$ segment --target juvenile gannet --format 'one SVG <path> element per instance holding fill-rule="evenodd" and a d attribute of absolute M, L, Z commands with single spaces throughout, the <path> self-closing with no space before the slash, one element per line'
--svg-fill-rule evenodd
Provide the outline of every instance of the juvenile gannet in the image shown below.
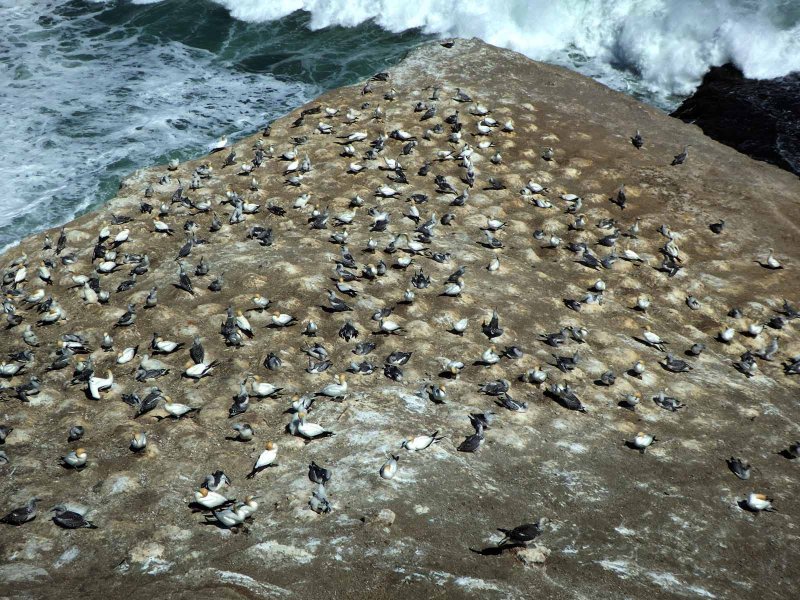
<path fill-rule="evenodd" d="M 34 497 L 23 507 L 16 508 L 0 519 L 0 522 L 15 526 L 19 526 L 36 518 L 37 512 L 36 504 L 40 500 L 38 497 Z"/>
<path fill-rule="evenodd" d="M 69 508 L 63 505 L 57 505 L 50 510 L 54 513 L 52 520 L 56 525 L 65 529 L 79 529 L 81 528 L 94 529 L 98 527 L 86 518 L 84 513 L 78 510 Z"/>
<path fill-rule="evenodd" d="M 252 428 L 249 424 L 245 423 L 235 423 L 232 427 L 237 433 L 236 440 L 244 442 L 247 442 L 252 440 L 254 436 L 254 432 Z"/>
<path fill-rule="evenodd" d="M 547 519 L 543 518 L 536 523 L 523 524 L 510 530 L 501 528 L 497 530 L 505 535 L 498 543 L 497 546 L 503 546 L 507 544 L 520 545 L 525 545 L 539 536 L 542 532 Z"/>

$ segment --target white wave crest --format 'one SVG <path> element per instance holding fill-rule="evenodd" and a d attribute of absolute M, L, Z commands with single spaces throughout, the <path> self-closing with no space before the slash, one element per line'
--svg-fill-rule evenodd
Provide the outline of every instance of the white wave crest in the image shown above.
<path fill-rule="evenodd" d="M 690 94 L 710 66 L 733 62 L 750 78 L 772 78 L 800 70 L 800 3 L 796 0 L 492 0 L 327 0 L 214 0 L 227 9 L 234 18 L 254 22 L 272 21 L 303 9 L 311 14 L 310 28 L 316 29 L 334 26 L 353 27 L 369 19 L 393 33 L 413 28 L 438 35 L 476 37 L 496 45 L 513 49 L 535 59 L 575 66 L 576 59 L 587 62 L 583 71 L 604 80 L 613 79 L 612 71 L 628 71 L 651 93 L 682 95 Z M 626 87 L 622 81 L 614 87 Z"/>

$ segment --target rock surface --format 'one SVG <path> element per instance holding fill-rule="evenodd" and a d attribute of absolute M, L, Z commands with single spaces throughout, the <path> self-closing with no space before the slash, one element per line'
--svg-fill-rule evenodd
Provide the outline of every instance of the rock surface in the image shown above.
<path fill-rule="evenodd" d="M 14 428 L 5 440 L 0 503 L 4 513 L 40 496 L 37 519 L 17 527 L 2 525 L 0 587 L 15 598 L 141 596 L 180 598 L 277 598 L 319 595 L 321 582 L 330 597 L 633 598 L 792 597 L 799 568 L 797 462 L 777 454 L 797 438 L 798 383 L 781 364 L 800 353 L 796 319 L 751 338 L 739 332 L 779 315 L 785 300 L 800 301 L 800 184 L 796 177 L 713 141 L 698 130 L 578 75 L 474 40 L 457 40 L 451 49 L 435 44 L 418 48 L 365 95 L 361 85 L 331 91 L 304 108 L 339 108 L 337 115 L 291 113 L 273 124 L 270 136 L 237 141 L 235 165 L 225 166 L 228 149 L 195 162 L 136 172 L 108 205 L 67 225 L 64 251 L 42 250 L 46 234 L 56 244 L 58 230 L 30 237 L 0 258 L 15 313 L 24 320 L 0 335 L 2 357 L 30 348 L 36 358 L 14 377 L 5 377 L 0 423 Z M 125 227 L 131 232 L 116 256 L 148 253 L 151 266 L 128 291 L 115 292 L 135 263 L 99 277 L 101 289 L 111 292 L 107 305 L 85 303 L 72 275 L 94 275 L 93 247 L 104 226 L 113 238 Z M 259 508 L 246 524 L 233 530 L 208 524 L 187 506 L 204 477 L 219 468 L 230 476 L 229 498 L 258 494 Z M 319 391 L 354 360 L 375 362 L 376 373 L 350 376 L 345 400 L 317 399 L 308 417 L 336 435 L 308 442 L 285 432 L 290 394 Z M 114 385 L 93 401 L 71 381 L 80 353 L 64 369 L 46 370 L 67 331 L 86 336 L 97 376 L 114 375 Z M 355 310 L 329 314 L 326 290 L 334 288 L 340 247 L 329 238 L 346 230 L 357 273 L 383 259 L 389 267 L 384 276 L 352 282 L 359 296 L 338 295 Z M 447 264 L 410 251 L 402 238 L 393 254 L 383 251 L 398 233 L 413 233 L 409 196 L 425 192 L 420 221 L 452 211 L 455 221 L 434 227 L 426 252 L 451 253 Z M 638 252 L 643 262 L 619 260 L 608 269 L 588 269 L 565 244 L 583 241 L 602 259 L 613 251 L 595 242 L 612 232 L 596 225 L 612 218 L 623 233 L 640 218 L 638 238 L 620 236 L 615 249 Z M 121 394 L 144 394 L 154 384 L 173 399 L 203 410 L 179 421 L 167 418 L 163 405 L 138 418 Z M 443 175 L 461 194 L 465 170 L 458 160 L 434 160 L 437 151 L 459 152 L 466 141 L 471 147 L 476 181 L 464 206 L 450 206 L 455 196 L 435 192 L 434 176 Z M 505 529 L 542 518 L 551 522 L 526 555 L 530 568 L 497 545 Z M 134 375 L 154 333 L 187 346 L 157 358 L 171 370 L 160 378 L 136 383 Z M 570 383 L 587 412 L 568 410 L 518 376 L 540 365 L 551 383 Z M 247 372 L 285 389 L 279 399 L 251 397 L 248 412 L 230 419 L 227 412 Z M 497 351 L 516 344 L 524 355 L 489 366 L 477 364 L 491 343 L 480 329 L 495 308 L 501 320 Z M 62 530 L 49 520 L 49 508 L 66 502 L 84 505 L 97 529 Z M 241 347 L 226 346 L 219 330 L 228 306 L 244 311 L 255 332 Z M 185 221 L 197 222 L 199 244 L 182 260 L 194 284 L 194 296 L 174 287 Z M 198 383 L 181 377 L 195 334 L 218 365 Z M 325 490 L 331 513 L 310 511 L 310 461 L 333 471 Z M 22 299 L 41 287 L 59 303 L 66 319 L 39 327 L 40 314 Z M 481 383 L 508 379 L 512 398 L 529 403 L 527 412 L 508 411 L 478 389 Z M 473 431 L 467 415 L 492 410 L 497 414 L 475 454 L 455 450 Z M 287 162 L 279 159 L 301 135 L 299 161 L 307 155 L 313 166 L 297 187 L 285 184 Z M 666 353 L 640 342 L 645 326 L 667 341 L 667 349 L 693 366 L 687 374 L 661 368 Z M 772 361 L 760 360 L 751 379 L 732 367 L 744 351 L 763 349 L 773 337 L 780 345 Z M 407 130 L 419 143 L 407 157 L 401 153 L 404 142 L 389 138 L 376 161 L 362 158 L 370 141 L 396 130 Z M 588 329 L 585 344 L 569 340 L 557 349 L 543 343 L 539 335 L 569 325 Z M 324 374 L 309 374 L 303 348 L 316 341 L 327 347 L 332 365 Z M 474 104 L 451 100 L 460 86 L 501 125 L 478 137 Z M 663 223 L 672 233 L 682 268 L 671 277 L 660 269 L 667 237 L 657 231 Z M 377 335 L 372 313 L 383 307 L 395 307 L 391 318 L 406 330 L 402 335 Z M 383 359 L 396 350 L 412 352 L 400 382 L 384 377 Z M 232 225 L 226 191 L 234 191 L 261 210 Z M 277 466 L 245 479 L 267 440 L 278 443 Z M 753 490 L 773 497 L 778 512 L 749 513 L 738 505 Z M 450 124 L 426 140 L 422 133 L 459 109 L 462 140 L 449 145 Z M 418 453 L 400 449 L 400 441 L 438 430 L 446 438 Z M 209 232 L 212 215 L 172 199 L 180 182 L 195 208 L 207 200 L 223 222 L 220 231 Z M 564 299 L 582 299 L 600 278 L 606 283 L 602 304 L 583 303 L 579 313 L 565 307 Z M 84 470 L 64 469 L 58 459 L 81 445 L 90 457 Z M 460 297 L 441 296 L 447 277 L 461 265 L 467 266 Z M 503 221 L 498 251 L 484 247 L 487 217 Z M 739 480 L 724 465 L 735 454 L 754 466 L 750 480 Z M 400 160 L 410 183 L 401 185 L 388 180 L 383 158 Z M 565 194 L 581 197 L 585 229 L 569 230 L 573 220 Z M 366 131 L 354 158 L 342 157 L 342 135 Z M 348 227 L 333 226 L 357 194 L 366 200 Z M 251 174 L 238 175 L 260 141 L 268 157 Z M 641 430 L 658 439 L 644 454 L 625 446 Z M 331 212 L 327 230 L 309 228 L 311 205 Z M 686 406 L 672 413 L 651 400 L 665 389 Z M 231 441 L 233 421 L 254 426 L 253 442 Z M 268 328 L 272 310 L 297 316 L 295 327 Z M 581 353 L 577 369 L 562 374 L 551 355 L 570 356 Z M 370 232 L 374 206 L 391 215 L 386 231 Z M 42 390 L 22 403 L 16 390 L 36 375 Z M 424 123 L 412 108 L 419 101 L 437 105 L 437 115 Z M 273 228 L 271 246 L 246 236 L 255 225 Z M 458 378 L 443 379 L 444 358 L 466 363 Z M 390 453 L 400 457 L 394 479 L 378 476 Z M 54 261 L 51 286 L 37 278 L 41 258 Z M 130 302 L 138 306 L 134 325 L 114 327 Z M 429 288 L 415 289 L 408 283 L 417 268 L 432 278 Z M 128 443 L 141 430 L 149 436 L 147 450 L 134 454 Z M 389 515 L 392 527 L 366 527 L 364 515 Z M 358 341 L 375 341 L 376 351 L 362 358 L 351 352 Z M 196 190 L 188 185 L 201 164 L 214 169 Z M 139 357 L 119 366 L 116 353 L 139 344 Z M 445 384 L 445 402 L 436 404 L 422 388 Z M 348 319 L 361 333 L 348 343 L 337 334 Z M 760 266 L 771 246 L 784 269 L 772 270 Z M 643 398 L 634 411 L 619 407 L 622 396 L 637 393 Z M 66 442 L 69 428 L 80 423 L 86 430 L 81 442 Z M 376 198 L 375 189 L 388 184 L 400 190 L 397 198 Z M 152 233 L 154 217 L 172 226 L 175 236 Z M 21 332 L 32 324 L 40 346 L 26 347 Z M 282 368 L 269 372 L 262 363 L 271 351 L 282 360 Z M 544 194 L 520 194 L 529 179 L 547 188 Z M 453 321 L 471 319 L 463 336 L 448 332 Z M 300 334 L 310 318 L 320 325 L 315 339 Z M 158 286 L 158 306 L 142 308 L 152 286 Z M 669 164 L 687 143 L 691 152 L 683 165 Z M 708 347 L 698 358 L 683 355 L 697 341 Z M 253 310 L 257 294 L 272 300 L 266 312 Z M 100 350 L 103 331 L 114 336 L 114 350 Z M 488 177 L 500 178 L 507 190 L 486 190 Z M 625 183 L 626 209 L 610 202 Z M 207 276 L 193 275 L 201 257 L 211 266 Z M 639 151 L 629 141 L 637 128 L 646 139 Z M 609 369 L 617 375 L 612 386 L 596 384 Z M 647 311 L 633 310 L 640 295 L 652 300 Z M 638 359 L 646 366 L 640 378 L 627 372 Z M 719 331 L 734 328 L 731 343 L 716 341 Z M 350 161 L 367 166 L 360 174 L 346 174 Z M 412 304 L 400 304 L 406 288 L 417 293 Z M 111 225 L 112 215 L 132 217 L 127 225 Z M 357 123 L 344 123 L 349 108 L 361 114 Z M 311 196 L 305 209 L 292 208 L 302 194 Z M 721 218 L 726 225 L 719 236 L 708 227 Z M 408 269 L 394 267 L 400 257 L 414 257 Z M 154 205 L 153 215 L 139 214 L 143 200 Z M 425 159 L 433 161 L 426 177 L 417 174 Z M 698 311 L 686 306 L 687 294 L 699 299 Z M 221 292 L 207 287 L 224 272 Z M 370 237 L 378 242 L 374 254 L 363 251 Z M 551 234 L 563 239 L 558 248 L 547 248 Z M 334 127 L 326 136 L 316 128 L 320 121 Z M 486 269 L 496 255 L 500 270 Z M 514 132 L 499 131 L 511 119 Z"/>

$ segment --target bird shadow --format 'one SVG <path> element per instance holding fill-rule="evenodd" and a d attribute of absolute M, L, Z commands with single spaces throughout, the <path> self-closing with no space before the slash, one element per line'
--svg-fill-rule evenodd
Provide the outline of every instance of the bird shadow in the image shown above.
<path fill-rule="evenodd" d="M 524 547 L 524 544 L 507 543 L 496 546 L 491 546 L 480 549 L 472 548 L 468 548 L 472 552 L 484 556 L 501 556 L 506 551 Z"/>

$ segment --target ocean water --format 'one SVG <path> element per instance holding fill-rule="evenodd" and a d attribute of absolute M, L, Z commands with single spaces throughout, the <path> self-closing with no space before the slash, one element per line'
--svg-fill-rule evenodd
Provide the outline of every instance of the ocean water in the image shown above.
<path fill-rule="evenodd" d="M 207 145 L 223 134 L 236 138 L 253 132 L 271 120 L 328 89 L 356 82 L 398 61 L 411 48 L 434 37 L 473 36 L 522 52 L 533 58 L 567 66 L 664 109 L 672 109 L 697 86 L 709 66 L 733 61 L 750 78 L 776 77 L 800 69 L 800 0 L 415 0 L 105 0 L 0 0 L 0 120 L 4 141 L 0 155 L 0 251 L 35 230 L 63 223 L 113 197 L 120 179 L 137 168 L 202 155 Z"/>

